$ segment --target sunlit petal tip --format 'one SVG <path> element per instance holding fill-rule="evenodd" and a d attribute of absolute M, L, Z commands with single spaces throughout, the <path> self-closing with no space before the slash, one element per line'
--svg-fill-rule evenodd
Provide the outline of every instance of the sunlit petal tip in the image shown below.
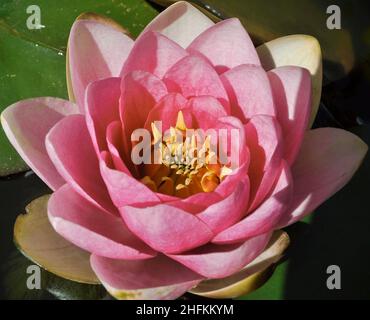
<path fill-rule="evenodd" d="M 308 35 L 298 34 L 281 37 L 265 43 L 257 48 L 257 52 L 263 66 L 267 71 L 277 67 L 290 65 L 299 66 L 308 69 L 311 75 L 312 81 L 312 109 L 309 124 L 310 128 L 316 116 L 321 97 L 322 83 L 322 55 L 319 41 L 315 37 Z"/>
<path fill-rule="evenodd" d="M 122 32 L 131 38 L 133 38 L 132 37 L 128 30 L 122 27 L 122 26 L 112 19 L 105 16 L 90 12 L 84 12 L 77 17 L 75 21 L 82 20 L 89 20 L 98 22 L 109 26 L 117 30 L 118 31 Z M 68 40 L 66 52 L 66 77 L 67 89 L 69 100 L 74 102 L 75 98 L 72 86 L 69 61 L 70 60 L 69 55 L 69 40 Z"/>
<path fill-rule="evenodd" d="M 64 180 L 58 173 L 55 167 L 51 162 L 45 148 L 45 137 L 48 132 L 58 121 L 71 114 L 79 113 L 76 105 L 65 100 L 57 98 L 44 97 L 34 98 L 19 101 L 7 107 L 1 114 L 1 124 L 4 131 L 10 142 L 22 158 L 33 171 L 54 191 L 64 184 Z"/>
<path fill-rule="evenodd" d="M 68 94 L 71 101 L 76 101 L 83 113 L 84 92 L 89 83 L 104 78 L 118 76 L 127 57 L 133 45 L 133 41 L 127 31 L 117 23 L 109 18 L 92 13 L 82 13 L 75 21 L 72 25 L 67 45 L 66 68 L 66 77 Z"/>
<path fill-rule="evenodd" d="M 161 33 L 177 43 L 184 48 L 185 48 L 200 34 L 214 24 L 209 18 L 194 6 L 186 1 L 178 1 L 170 6 L 156 17 L 152 22 L 147 25 L 142 34 L 148 31 L 157 31 Z"/>
<path fill-rule="evenodd" d="M 77 17 L 76 20 L 90 20 L 98 22 L 109 26 L 123 33 L 132 38 L 134 37 L 130 34 L 129 30 L 126 29 L 114 20 L 106 16 L 91 12 L 84 12 Z"/>

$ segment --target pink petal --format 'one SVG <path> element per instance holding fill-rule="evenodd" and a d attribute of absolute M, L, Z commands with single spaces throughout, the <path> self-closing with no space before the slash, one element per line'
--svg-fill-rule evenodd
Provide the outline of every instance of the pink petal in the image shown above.
<path fill-rule="evenodd" d="M 52 195 L 48 203 L 48 213 L 50 221 L 55 230 L 70 242 L 87 251 L 103 256 L 116 259 L 146 259 L 155 256 L 156 252 L 152 250 L 130 232 L 125 225 L 121 218 L 106 213 L 93 205 L 74 191 L 70 186 L 66 184 L 55 192 Z"/>
<path fill-rule="evenodd" d="M 193 214 L 197 214 L 205 210 L 210 206 L 220 201 L 222 201 L 223 197 L 221 197 L 218 193 L 214 191 L 215 192 L 202 192 L 196 193 L 188 197 L 183 199 L 179 198 L 176 198 L 170 202 L 170 205 L 188 212 Z"/>
<path fill-rule="evenodd" d="M 148 31 L 158 31 L 177 43 L 184 48 L 185 48 L 200 34 L 214 24 L 208 17 L 189 3 L 184 1 L 179 1 L 172 5 L 162 12 L 154 19 L 147 26 L 144 30 L 143 34 Z"/>
<path fill-rule="evenodd" d="M 360 165 L 369 148 L 363 141 L 353 134 L 342 129 L 330 128 L 319 128 L 307 132 L 303 141 L 302 147 L 298 157 L 292 169 L 294 188 L 294 192 L 291 206 L 288 210 L 288 214 L 279 222 L 279 227 L 283 227 L 291 224 L 301 219 L 314 210 L 326 200 L 342 188 L 352 177 Z"/>
<path fill-rule="evenodd" d="M 162 121 L 162 135 L 166 134 L 165 133 L 171 126 L 175 127 L 179 111 L 183 112 L 184 119 L 186 124 L 188 128 L 193 128 L 191 115 L 188 110 L 185 110 L 187 101 L 181 94 L 175 93 L 170 93 L 161 99 L 156 105 L 150 112 L 147 117 L 144 127 L 145 128 L 151 131 L 151 123 L 158 121 Z"/>
<path fill-rule="evenodd" d="M 198 97 L 194 97 L 189 100 L 187 104 L 187 108 L 190 108 L 194 117 L 194 119 L 197 123 L 197 127 L 200 128 L 206 123 L 211 123 L 219 118 L 227 116 L 227 112 L 220 102 L 215 98 L 211 96 L 200 96 Z"/>
<path fill-rule="evenodd" d="M 16 103 L 6 108 L 1 115 L 1 120 L 2 126 L 8 138 L 14 147 L 28 165 L 52 190 L 56 190 L 65 183 L 64 179 L 59 174 L 47 154 L 44 141 L 47 133 L 56 123 L 67 115 L 78 113 L 78 107 L 74 104 L 62 99 L 44 97 L 46 98 L 38 98 L 23 100 Z"/>
<path fill-rule="evenodd" d="M 115 168 L 126 173 L 127 174 L 131 175 L 131 173 L 128 169 L 123 159 L 124 149 L 123 147 L 124 143 L 123 136 L 122 125 L 120 121 L 114 121 L 108 125 L 106 133 L 106 140 L 109 151 Z"/>
<path fill-rule="evenodd" d="M 231 107 L 231 114 L 241 119 L 244 123 L 254 116 L 260 114 L 274 116 L 276 115 L 271 86 L 266 73 L 262 67 L 251 65 L 242 65 L 224 73 L 220 77 L 228 93 Z"/>
<path fill-rule="evenodd" d="M 242 220 L 234 225 L 218 234 L 212 241 L 213 243 L 222 244 L 234 243 L 247 240 L 249 238 L 274 230 L 277 224 L 288 208 L 292 195 L 293 185 L 289 167 L 284 161 L 281 171 L 280 176 L 271 194 L 257 209 Z"/>
<path fill-rule="evenodd" d="M 225 204 L 229 203 L 228 202 L 227 198 L 231 198 L 234 196 L 230 194 L 232 194 L 238 186 L 240 181 L 242 181 L 242 184 L 246 187 L 250 186 L 247 180 L 247 173 L 248 163 L 243 163 L 240 168 L 235 169 L 231 175 L 227 176 L 217 188 L 212 192 L 203 192 L 194 194 L 184 199 L 177 198 L 171 201 L 170 205 L 188 212 L 195 214 L 199 214 L 203 211 L 215 204 L 225 199 Z M 220 215 L 226 214 L 223 211 Z M 215 222 L 219 220 L 216 218 Z M 244 202 L 240 202 L 241 204 Z"/>
<path fill-rule="evenodd" d="M 185 251 L 197 247 L 206 243 L 213 237 L 212 231 L 198 218 L 192 214 L 167 204 L 156 204 L 152 206 L 139 206 L 141 207 L 126 206 L 120 209 L 121 214 L 131 231 L 146 243 L 157 251 L 169 253 L 176 253 Z"/>
<path fill-rule="evenodd" d="M 227 228 L 231 226 L 240 220 L 245 213 L 248 206 L 249 194 L 250 188 L 249 184 L 249 180 L 247 176 L 246 176 L 236 184 L 235 188 L 232 193 L 222 200 L 211 205 L 197 216 L 199 218 L 206 223 L 209 228 L 216 234 Z"/>
<path fill-rule="evenodd" d="M 237 18 L 232 18 L 220 22 L 209 28 L 201 34 L 191 43 L 187 49 L 192 54 L 200 54 L 209 59 L 209 60 L 219 73 L 222 73 L 228 70 L 243 64 L 249 64 L 260 65 L 260 61 L 251 39 L 240 22 Z"/>
<path fill-rule="evenodd" d="M 90 82 L 105 78 L 118 76 L 123 65 L 133 45 L 133 41 L 123 33 L 117 30 L 99 22 L 90 20 L 77 20 L 72 27 L 69 39 L 69 70 L 71 77 L 74 95 L 81 111 L 84 111 L 84 101 L 85 89 Z"/>
<path fill-rule="evenodd" d="M 102 283 L 113 296 L 124 299 L 141 299 L 139 300 L 161 299 L 165 300 L 170 299 L 175 299 L 180 296 L 193 287 L 202 279 L 202 277 L 172 260 L 162 255 L 156 257 L 145 261 L 141 260 L 134 261 L 122 260 L 115 260 L 97 256 L 93 254 L 90 259 L 92 268 Z"/>
<path fill-rule="evenodd" d="M 169 39 L 165 36 L 157 32 L 149 31 L 142 35 L 136 42 L 121 71 L 121 76 L 124 76 L 129 73 L 135 71 L 146 71 L 160 78 L 162 78 L 167 71 L 177 62 L 186 56 L 187 56 L 187 52 L 176 43 Z"/>
<path fill-rule="evenodd" d="M 308 124 L 311 112 L 311 77 L 309 71 L 303 68 L 292 66 L 287 66 L 274 69 L 268 72 L 268 75 L 272 86 L 277 113 L 277 117 L 282 128 L 285 145 L 284 146 L 284 157 L 291 165 L 297 157 L 302 140 Z"/>
<path fill-rule="evenodd" d="M 249 163 L 250 159 L 250 155 L 247 144 L 247 139 L 245 133 L 245 129 L 241 121 L 237 118 L 231 116 L 227 116 L 218 119 L 213 128 L 219 132 L 220 139 L 219 140 L 221 144 L 218 149 L 219 154 L 222 161 L 226 160 L 220 156 L 226 152 L 227 152 L 228 159 L 231 165 L 231 169 L 235 170 L 241 167 L 245 164 L 247 170 Z M 227 131 L 227 144 L 225 147 L 225 139 L 223 139 L 223 133 L 221 130 Z"/>
<path fill-rule="evenodd" d="M 211 65 L 203 58 L 194 56 L 187 56 L 174 65 L 166 74 L 163 79 L 168 88 L 169 92 L 176 92 L 181 93 L 184 97 L 188 98 L 196 96 L 201 96 L 205 95 L 212 96 L 218 99 L 227 111 L 229 107 L 228 97 L 226 92 L 218 75 Z"/>
<path fill-rule="evenodd" d="M 173 255 L 168 255 L 173 259 L 181 263 L 190 269 L 198 273 L 207 278 L 221 278 L 229 276 L 241 270 L 246 265 L 257 257 L 265 248 L 271 236 L 271 233 L 266 233 L 250 239 L 240 244 L 226 245 L 221 245 L 209 244 L 189 252 L 183 254 Z"/>
<path fill-rule="evenodd" d="M 122 79 L 121 88 L 121 99 L 120 104 L 122 121 L 125 127 L 125 131 L 127 143 L 131 146 L 131 135 L 134 130 L 138 128 L 143 128 L 148 115 L 151 110 L 167 93 L 166 87 L 161 80 L 149 73 L 142 71 L 136 71 L 127 75 Z"/>
<path fill-rule="evenodd" d="M 120 90 L 121 78 L 109 78 L 93 82 L 88 85 L 86 93 L 86 111 L 85 109 L 87 126 L 89 130 L 92 142 L 98 155 L 102 151 L 107 149 L 107 145 L 105 137 L 107 126 L 112 122 L 120 119 L 119 110 L 119 100 L 121 91 Z"/>
<path fill-rule="evenodd" d="M 58 171 L 68 184 L 72 186 L 75 191 L 98 207 L 111 213 L 115 213 L 116 209 L 113 205 L 103 181 L 100 175 L 98 161 L 86 124 L 84 115 L 70 115 L 59 121 L 49 132 L 46 137 L 46 149 L 51 159 Z"/>
<path fill-rule="evenodd" d="M 234 190 L 237 185 L 238 181 L 243 180 L 246 175 L 247 177 L 247 172 L 249 164 L 249 160 L 248 158 L 245 162 L 240 165 L 240 167 L 234 170 L 231 175 L 228 175 L 216 189 L 217 194 L 224 198 L 228 195 Z M 248 152 L 248 149 L 246 149 L 246 152 Z M 247 157 L 249 157 L 248 154 Z"/>
<path fill-rule="evenodd" d="M 112 160 L 108 152 L 102 152 L 100 163 L 100 171 L 106 185 L 111 198 L 116 207 L 120 208 L 126 205 L 154 203 L 159 202 L 159 200 L 155 193 L 138 180 L 132 177 L 132 175 L 125 172 L 112 169 Z"/>
<path fill-rule="evenodd" d="M 246 139 L 250 154 L 250 165 L 248 174 L 251 182 L 251 204 L 248 212 L 253 211 L 264 199 L 271 189 L 281 169 L 282 154 L 283 150 L 281 129 L 275 118 L 269 116 L 257 115 L 251 119 L 249 123 L 245 126 L 246 130 Z"/>

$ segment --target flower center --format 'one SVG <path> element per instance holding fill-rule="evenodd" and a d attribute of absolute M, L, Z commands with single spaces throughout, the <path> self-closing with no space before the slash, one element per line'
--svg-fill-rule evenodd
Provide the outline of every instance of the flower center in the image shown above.
<path fill-rule="evenodd" d="M 229 168 L 221 164 L 217 156 L 217 148 L 211 142 L 212 140 L 210 135 L 201 136 L 197 130 L 187 128 L 184 120 L 183 113 L 179 111 L 175 127 L 171 127 L 162 139 L 162 134 L 155 122 L 151 123 L 153 139 L 152 144 L 152 159 L 154 159 L 154 164 L 148 164 L 144 165 L 144 177 L 140 180 L 153 191 L 185 198 L 193 194 L 201 192 L 213 192 L 223 179 L 233 171 Z"/>

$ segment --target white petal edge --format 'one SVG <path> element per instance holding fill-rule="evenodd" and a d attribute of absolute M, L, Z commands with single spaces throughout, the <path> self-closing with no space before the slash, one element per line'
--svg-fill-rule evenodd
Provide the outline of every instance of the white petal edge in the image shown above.
<path fill-rule="evenodd" d="M 184 48 L 185 48 L 200 34 L 214 24 L 208 17 L 195 7 L 186 1 L 179 1 L 170 6 L 149 23 L 142 33 L 143 34 L 148 31 L 156 31 L 161 33 L 177 43 Z"/>
<path fill-rule="evenodd" d="M 71 114 L 77 114 L 79 111 L 76 105 L 68 101 L 62 99 L 49 97 L 42 97 L 40 98 L 33 98 L 19 101 L 7 107 L 1 114 L 1 124 L 6 135 L 13 146 L 27 164 L 52 190 L 56 190 L 65 183 L 64 179 L 60 176 L 50 159 L 46 151 L 45 144 L 45 137 L 47 133 L 58 121 Z"/>
<path fill-rule="evenodd" d="M 311 127 L 315 119 L 318 109 L 320 103 L 322 86 L 322 56 L 320 44 L 317 39 L 311 36 L 298 34 L 281 37 L 265 43 L 256 48 L 263 67 L 268 71 L 277 67 L 293 65 L 308 69 L 311 75 L 312 83 L 312 105 L 311 114 L 309 122 L 309 127 Z"/>
<path fill-rule="evenodd" d="M 71 28 L 67 45 L 66 60 L 66 78 L 68 94 L 70 101 L 75 101 L 79 104 L 81 112 L 84 113 L 83 103 L 84 99 L 84 93 L 81 87 L 87 87 L 85 72 L 90 76 L 90 82 L 104 78 L 118 75 L 134 43 L 126 30 L 116 22 L 110 18 L 93 13 L 82 13 L 74 22 Z M 85 55 L 89 46 L 93 46 L 91 50 L 100 52 L 101 57 L 96 60 L 96 64 L 89 63 L 89 55 Z M 84 59 L 80 60 L 79 56 L 83 54 Z M 72 73 L 78 69 L 79 73 Z"/>

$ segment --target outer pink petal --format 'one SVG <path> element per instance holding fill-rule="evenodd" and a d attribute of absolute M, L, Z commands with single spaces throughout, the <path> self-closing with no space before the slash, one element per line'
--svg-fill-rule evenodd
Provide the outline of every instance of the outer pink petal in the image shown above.
<path fill-rule="evenodd" d="M 284 157 L 291 165 L 297 157 L 302 140 L 308 124 L 311 112 L 311 77 L 309 71 L 303 68 L 292 66 L 287 66 L 270 70 L 268 74 L 273 91 L 277 113 L 277 117 L 282 128 L 284 140 Z"/>
<path fill-rule="evenodd" d="M 241 244 L 227 245 L 221 245 L 209 244 L 189 252 L 183 254 L 173 255 L 168 255 L 172 258 L 181 263 L 190 269 L 198 273 L 207 278 L 222 278 L 233 274 L 241 270 L 246 265 L 257 257 L 265 248 L 271 236 L 271 233 L 266 233 L 250 239 Z"/>
<path fill-rule="evenodd" d="M 251 204 L 248 211 L 251 212 L 262 202 L 271 189 L 281 169 L 281 165 L 283 148 L 281 129 L 275 118 L 269 116 L 259 115 L 252 118 L 249 123 L 245 126 L 246 130 L 246 139 L 250 154 L 250 165 L 248 174 L 251 182 Z"/>
<path fill-rule="evenodd" d="M 206 243 L 213 238 L 213 233 L 201 220 L 194 215 L 190 213 L 167 204 L 156 204 L 152 206 L 141 206 L 139 207 L 127 206 L 120 208 L 121 214 L 130 230 L 145 242 L 157 251 L 169 253 L 179 253 L 197 247 Z"/>
<path fill-rule="evenodd" d="M 69 185 L 65 185 L 53 193 L 48 203 L 48 213 L 50 221 L 55 230 L 65 238 L 79 247 L 90 252 L 103 256 L 116 259 L 146 259 L 155 256 L 156 252 L 151 249 L 131 233 L 125 225 L 121 218 L 108 214 L 87 201 L 73 190 Z"/>
<path fill-rule="evenodd" d="M 98 159 L 92 144 L 85 120 L 84 115 L 72 115 L 66 117 L 57 123 L 49 132 L 46 137 L 46 148 L 51 159 L 58 171 L 69 184 L 82 196 L 100 208 L 113 213 L 117 211 L 113 205 L 99 171 Z"/>
<path fill-rule="evenodd" d="M 211 205 L 201 213 L 196 216 L 208 225 L 215 235 L 216 234 L 238 222 L 242 218 L 245 213 L 248 206 L 249 194 L 250 188 L 249 184 L 249 180 L 247 176 L 246 176 L 237 183 L 233 192 L 228 196 L 222 200 Z"/>
<path fill-rule="evenodd" d="M 140 71 L 136 71 L 127 75 L 122 79 L 121 88 L 121 94 L 120 109 L 122 121 L 125 127 L 125 131 L 127 142 L 131 146 L 131 135 L 134 130 L 138 128 L 143 128 L 144 125 L 149 113 L 156 104 L 168 93 L 165 84 L 159 79 L 148 72 Z"/>
<path fill-rule="evenodd" d="M 107 145 L 105 137 L 107 126 L 112 122 L 120 119 L 119 110 L 119 103 L 121 78 L 109 78 L 93 82 L 88 85 L 86 93 L 86 111 L 85 109 L 87 126 L 89 130 L 92 142 L 98 155 L 102 151 L 107 149 Z"/>
<path fill-rule="evenodd" d="M 260 65 L 260 61 L 251 39 L 240 22 L 237 18 L 232 18 L 220 22 L 209 28 L 201 34 L 191 43 L 187 49 L 192 54 L 200 54 L 208 58 L 219 73 L 222 73 L 228 70 L 243 64 L 249 64 Z"/>
<path fill-rule="evenodd" d="M 213 243 L 220 244 L 234 243 L 237 242 L 244 241 L 249 238 L 274 230 L 279 221 L 285 213 L 289 206 L 292 194 L 293 186 L 290 170 L 288 165 L 284 161 L 281 171 L 280 176 L 271 194 L 257 209 L 242 220 L 234 225 L 218 234 L 212 241 Z"/>
<path fill-rule="evenodd" d="M 195 96 L 199 96 L 208 95 L 217 98 L 225 108 L 227 111 L 229 107 L 228 96 L 218 75 L 211 65 L 203 58 L 194 56 L 187 56 L 174 65 L 166 74 L 164 77 L 164 81 L 168 88 L 169 92 L 176 92 L 181 93 L 184 97 L 189 98 Z"/>
<path fill-rule="evenodd" d="M 124 76 L 129 73 L 135 71 L 146 71 L 160 78 L 162 78 L 167 71 L 178 61 L 185 57 L 188 53 L 176 43 L 159 33 L 150 31 L 142 35 L 136 42 L 121 71 L 121 76 Z"/>
<path fill-rule="evenodd" d="M 193 287 L 202 279 L 202 277 L 183 266 L 164 256 L 160 255 L 153 259 L 142 261 L 114 260 L 93 255 L 90 260 L 92 268 L 100 280 L 110 293 L 118 298 L 125 299 L 145 300 L 158 299 L 166 300 L 175 299 L 180 296 Z"/>
<path fill-rule="evenodd" d="M 360 139 L 351 133 L 340 129 L 332 128 L 319 128 L 307 132 L 304 139 L 301 150 L 292 170 L 294 185 L 294 192 L 292 202 L 287 215 L 279 222 L 279 227 L 283 227 L 291 224 L 299 220 L 314 210 L 322 203 L 343 187 L 351 178 L 360 165 L 368 149 L 367 145 Z"/>
<path fill-rule="evenodd" d="M 231 114 L 239 118 L 244 122 L 248 121 L 252 117 L 260 114 L 274 116 L 276 113 L 270 83 L 266 73 L 262 67 L 251 65 L 242 65 L 220 75 L 222 82 L 228 93 L 231 107 Z"/>
<path fill-rule="evenodd" d="M 214 24 L 208 17 L 189 3 L 185 1 L 179 1 L 169 7 L 161 13 L 147 25 L 143 32 L 144 33 L 148 31 L 158 31 L 177 43 L 184 48 L 185 48 L 200 34 Z"/>
<path fill-rule="evenodd" d="M 72 27 L 69 39 L 69 69 L 71 77 L 74 95 L 81 111 L 84 111 L 84 101 L 85 89 L 90 82 L 105 78 L 118 76 L 123 65 L 133 45 L 133 41 L 123 33 L 117 30 L 99 22 L 90 20 L 77 20 Z"/>
<path fill-rule="evenodd" d="M 132 177 L 132 175 L 125 172 L 112 169 L 113 162 L 109 153 L 107 152 L 102 152 L 100 163 L 100 171 L 109 192 L 111 198 L 116 207 L 120 208 L 126 205 L 135 205 L 140 204 L 144 205 L 159 202 L 159 199 L 153 191 L 152 191 L 142 183 L 136 179 Z"/>
<path fill-rule="evenodd" d="M 29 99 L 20 101 L 6 108 L 1 115 L 1 120 L 2 126 L 8 138 L 14 147 L 28 165 L 51 189 L 56 190 L 65 183 L 64 179 L 60 176 L 47 154 L 44 141 L 47 133 L 57 122 L 67 115 L 71 114 L 78 113 L 78 107 L 74 104 L 61 99 L 44 97 L 46 98 L 41 98 Z"/>

